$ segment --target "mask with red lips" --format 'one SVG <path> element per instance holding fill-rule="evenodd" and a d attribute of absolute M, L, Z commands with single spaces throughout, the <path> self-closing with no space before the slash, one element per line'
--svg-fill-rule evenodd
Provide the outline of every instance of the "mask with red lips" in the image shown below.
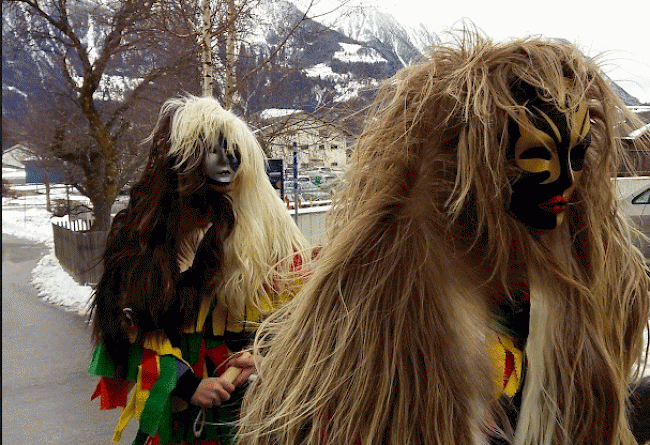
<path fill-rule="evenodd" d="M 522 172 L 512 183 L 512 194 L 508 209 L 509 213 L 522 223 L 532 228 L 548 230 L 554 229 L 561 224 L 576 183 L 580 177 L 587 149 L 590 143 L 588 106 L 585 101 L 575 109 L 566 113 L 559 110 L 555 104 L 542 100 L 534 87 L 519 82 L 513 89 L 516 100 L 525 105 L 528 112 L 521 115 L 521 124 L 511 119 L 508 130 L 510 143 L 508 151 L 508 159 Z"/>

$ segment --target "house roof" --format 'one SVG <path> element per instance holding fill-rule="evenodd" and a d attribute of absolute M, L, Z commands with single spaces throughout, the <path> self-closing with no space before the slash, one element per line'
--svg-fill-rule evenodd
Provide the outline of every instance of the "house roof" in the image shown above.
<path fill-rule="evenodd" d="M 3 151 L 2 156 L 2 167 L 24 168 L 24 161 L 33 157 L 33 155 L 23 144 L 17 144 Z"/>

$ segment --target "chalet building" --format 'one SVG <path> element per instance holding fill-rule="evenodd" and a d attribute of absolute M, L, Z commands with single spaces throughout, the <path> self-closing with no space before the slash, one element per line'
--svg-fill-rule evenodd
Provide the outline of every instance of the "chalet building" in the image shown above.
<path fill-rule="evenodd" d="M 3 147 L 2 160 L 2 168 L 25 169 L 24 161 L 33 157 L 29 149 L 21 144 L 17 144 L 5 150 Z"/>
<path fill-rule="evenodd" d="M 344 169 L 351 155 L 351 147 L 353 140 L 352 134 L 335 122 L 326 119 L 301 110 L 275 110 L 266 110 L 260 115 L 261 125 L 260 131 L 268 153 L 271 158 L 283 159 L 285 167 L 290 167 L 293 163 L 294 142 L 297 147 L 299 165 L 301 170 L 307 170 L 320 167 L 336 169 Z"/>

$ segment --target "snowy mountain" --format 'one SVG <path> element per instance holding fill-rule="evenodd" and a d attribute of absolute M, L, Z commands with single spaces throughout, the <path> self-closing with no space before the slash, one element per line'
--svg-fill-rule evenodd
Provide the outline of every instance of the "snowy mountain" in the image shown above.
<path fill-rule="evenodd" d="M 437 35 L 430 32 L 423 26 L 418 29 L 408 28 L 399 23 L 393 16 L 375 7 L 357 7 L 342 7 L 334 13 L 324 17 L 322 23 L 346 36 L 351 38 L 375 50 L 390 63 L 403 67 L 417 60 L 425 50 L 429 46 L 439 43 Z"/>
<path fill-rule="evenodd" d="M 419 59 L 427 47 L 439 42 L 438 36 L 422 26 L 416 29 L 405 27 L 392 16 L 374 7 L 341 7 L 332 14 L 300 22 L 304 14 L 295 4 L 288 1 L 262 2 L 254 12 L 252 31 L 239 38 L 237 73 L 248 73 L 261 62 L 270 59 L 269 63 L 246 78 L 246 84 L 237 97 L 241 114 L 252 115 L 270 108 L 315 110 L 360 99 L 362 105 L 371 100 L 373 88 L 405 66 Z M 15 34 L 31 27 L 30 14 L 15 8 L 10 14 L 3 11 L 3 115 L 14 115 L 20 106 L 28 100 L 38 100 L 43 88 L 52 89 L 69 81 L 60 74 L 60 55 L 57 49 L 48 47 L 41 41 L 30 41 L 28 45 L 13 44 L 19 40 Z M 103 81 L 112 100 L 119 101 L 123 91 L 133 87 L 139 77 L 138 64 L 149 63 L 159 55 L 143 49 L 140 57 L 114 61 Z M 78 13 L 77 28 L 92 57 L 106 34 L 100 25 Z M 301 22 L 282 49 L 277 50 L 293 24 Z M 639 102 L 620 89 L 620 93 L 627 104 L 632 105 Z M 85 1 L 74 2 L 81 9 Z M 222 46 L 216 48 L 217 53 L 225 52 Z M 198 93 L 198 78 L 195 84 Z"/>

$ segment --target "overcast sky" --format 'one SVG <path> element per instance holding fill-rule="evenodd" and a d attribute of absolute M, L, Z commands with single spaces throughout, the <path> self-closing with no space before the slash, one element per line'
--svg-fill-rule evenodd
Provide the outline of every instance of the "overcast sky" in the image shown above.
<path fill-rule="evenodd" d="M 402 0 L 351 0 L 351 2 L 370 4 L 389 11 L 403 24 L 415 26 L 421 23 L 430 31 L 440 34 L 459 27 L 461 19 L 469 19 L 488 36 L 496 40 L 533 35 L 564 38 L 576 44 L 590 57 L 602 53 L 601 67 L 615 81 L 629 93 L 645 103 L 650 103 L 650 3 L 645 0 L 624 0 L 604 2 L 589 2 L 570 0 L 547 0 L 536 2 L 521 0 L 446 0 L 442 1 Z"/>

